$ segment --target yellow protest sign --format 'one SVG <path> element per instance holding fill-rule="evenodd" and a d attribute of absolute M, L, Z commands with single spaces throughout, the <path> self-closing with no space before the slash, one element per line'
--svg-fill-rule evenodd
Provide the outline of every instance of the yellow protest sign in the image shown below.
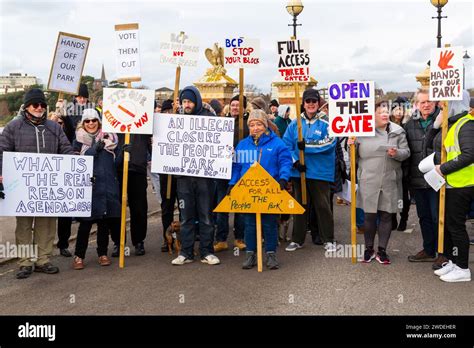
<path fill-rule="evenodd" d="M 286 190 L 281 190 L 280 185 L 259 163 L 255 162 L 233 188 L 230 194 L 223 199 L 213 212 L 251 213 L 272 214 L 304 214 L 304 209 Z"/>

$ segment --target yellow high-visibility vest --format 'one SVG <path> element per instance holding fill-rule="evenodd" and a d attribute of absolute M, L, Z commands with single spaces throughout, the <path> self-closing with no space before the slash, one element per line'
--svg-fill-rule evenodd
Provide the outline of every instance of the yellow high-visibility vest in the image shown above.
<path fill-rule="evenodd" d="M 454 125 L 452 125 L 447 134 L 444 144 L 447 154 L 447 161 L 451 161 L 458 157 L 461 153 L 461 149 L 459 145 L 459 132 L 463 125 L 470 121 L 474 121 L 474 116 L 468 114 L 458 120 Z M 449 185 L 455 188 L 459 188 L 471 186 L 474 186 L 474 163 L 471 164 L 461 169 L 446 176 L 446 180 Z"/>

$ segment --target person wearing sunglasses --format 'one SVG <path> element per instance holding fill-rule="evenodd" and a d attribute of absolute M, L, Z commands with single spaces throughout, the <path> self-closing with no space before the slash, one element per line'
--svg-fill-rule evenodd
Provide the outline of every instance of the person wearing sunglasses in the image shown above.
<path fill-rule="evenodd" d="M 296 199 L 301 205 L 302 199 L 301 173 L 306 172 L 307 207 L 313 210 L 321 239 L 327 251 L 336 251 L 334 240 L 334 223 L 330 200 L 330 188 L 335 176 L 335 149 L 337 142 L 336 138 L 329 137 L 328 126 L 328 118 L 326 114 L 318 112 L 320 104 L 320 96 L 318 91 L 314 89 L 306 89 L 303 94 L 303 111 L 301 115 L 303 140 L 298 142 L 298 126 L 296 118 L 290 123 L 283 137 L 284 141 L 292 154 L 293 164 L 291 175 Z M 305 239 L 310 213 L 306 211 L 303 215 L 295 215 L 292 240 L 285 250 L 290 252 L 302 248 Z M 304 166 L 300 162 L 300 151 L 304 151 Z"/>
<path fill-rule="evenodd" d="M 0 139 L 0 184 L 3 180 L 2 176 L 3 152 L 20 152 L 54 154 L 73 154 L 73 150 L 60 125 L 46 118 L 46 100 L 43 92 L 39 89 L 31 89 L 24 94 L 24 106 L 20 116 L 7 124 Z M 56 230 L 57 217 L 37 217 L 23 216 L 16 218 L 16 240 L 19 250 L 35 242 L 38 246 L 38 254 L 36 260 L 26 257 L 20 257 L 20 270 L 15 276 L 19 279 L 29 278 L 33 271 L 49 274 L 59 273 L 59 268 L 50 262 Z"/>

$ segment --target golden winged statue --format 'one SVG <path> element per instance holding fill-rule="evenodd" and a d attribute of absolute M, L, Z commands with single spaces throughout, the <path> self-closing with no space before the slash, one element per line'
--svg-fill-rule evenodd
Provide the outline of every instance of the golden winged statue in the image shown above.
<path fill-rule="evenodd" d="M 226 74 L 226 70 L 224 68 L 224 49 L 218 46 L 218 43 L 214 43 L 213 49 L 207 48 L 205 51 L 205 55 L 207 59 L 213 67 L 207 70 L 205 77 L 209 80 L 214 80 L 216 81 Z"/>

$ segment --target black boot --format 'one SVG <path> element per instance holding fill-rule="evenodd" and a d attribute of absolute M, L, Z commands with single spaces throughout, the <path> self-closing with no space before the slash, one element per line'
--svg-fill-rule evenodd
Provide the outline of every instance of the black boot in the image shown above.
<path fill-rule="evenodd" d="M 257 263 L 257 258 L 255 252 L 251 251 L 247 251 L 246 254 L 246 259 L 242 267 L 244 269 L 250 269 L 254 267 Z"/>

